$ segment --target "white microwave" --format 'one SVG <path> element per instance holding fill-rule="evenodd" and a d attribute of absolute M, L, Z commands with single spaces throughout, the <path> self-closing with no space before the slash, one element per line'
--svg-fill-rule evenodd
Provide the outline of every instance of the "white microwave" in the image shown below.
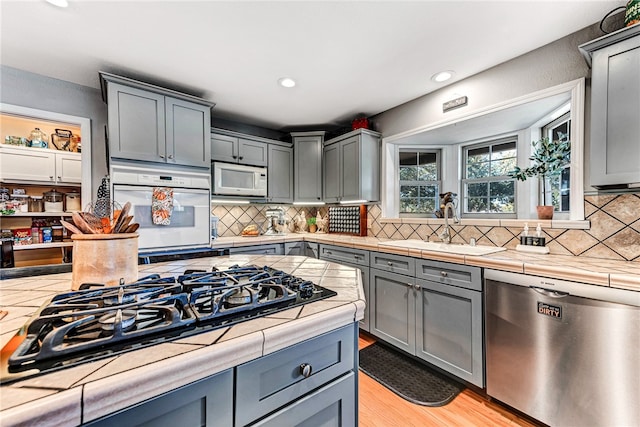
<path fill-rule="evenodd" d="M 212 193 L 220 195 L 258 196 L 267 197 L 267 168 L 219 162 L 213 162 L 212 173 Z"/>

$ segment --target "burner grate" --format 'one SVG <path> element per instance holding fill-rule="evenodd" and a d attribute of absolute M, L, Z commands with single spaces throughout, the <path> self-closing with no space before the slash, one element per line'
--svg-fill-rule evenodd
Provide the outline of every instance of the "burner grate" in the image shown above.
<path fill-rule="evenodd" d="M 268 267 L 234 265 L 226 270 L 188 270 L 177 277 L 161 277 L 156 274 L 143 277 L 135 282 L 111 287 L 96 283 L 83 284 L 80 290 L 58 294 L 42 307 L 31 320 L 4 348 L 0 373 L 0 382 L 5 383 L 36 374 L 110 356 L 126 351 L 230 325 L 336 295 L 336 293 L 296 276 Z"/>

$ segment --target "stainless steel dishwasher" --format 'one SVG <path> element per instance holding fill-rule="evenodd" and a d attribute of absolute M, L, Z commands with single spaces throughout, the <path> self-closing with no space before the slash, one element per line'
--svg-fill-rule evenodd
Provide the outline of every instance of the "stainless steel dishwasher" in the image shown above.
<path fill-rule="evenodd" d="M 640 426 L 640 292 L 636 292 L 493 270 L 485 270 L 486 384 L 489 395 L 551 426 Z"/>

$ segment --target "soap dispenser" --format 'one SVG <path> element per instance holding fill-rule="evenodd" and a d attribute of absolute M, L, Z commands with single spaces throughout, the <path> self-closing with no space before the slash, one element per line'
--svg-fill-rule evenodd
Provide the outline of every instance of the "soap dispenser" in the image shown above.
<path fill-rule="evenodd" d="M 525 245 L 529 244 L 527 242 L 529 228 L 527 222 L 526 224 L 525 222 L 523 231 L 520 236 L 520 243 L 521 245 Z"/>

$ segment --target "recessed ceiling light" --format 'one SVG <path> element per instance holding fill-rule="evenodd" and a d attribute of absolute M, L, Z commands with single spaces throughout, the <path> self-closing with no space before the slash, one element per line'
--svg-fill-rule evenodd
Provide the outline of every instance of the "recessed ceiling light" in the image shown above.
<path fill-rule="evenodd" d="M 431 78 L 432 81 L 440 83 L 449 80 L 455 73 L 452 71 L 443 71 L 433 75 Z"/>
<path fill-rule="evenodd" d="M 68 7 L 68 1 L 66 0 L 44 0 L 51 4 L 58 7 L 64 8 Z"/>
<path fill-rule="evenodd" d="M 291 88 L 295 86 L 296 84 L 295 80 L 294 80 L 291 78 L 287 77 L 283 77 L 278 80 L 279 85 L 280 85 L 287 88 Z"/>

